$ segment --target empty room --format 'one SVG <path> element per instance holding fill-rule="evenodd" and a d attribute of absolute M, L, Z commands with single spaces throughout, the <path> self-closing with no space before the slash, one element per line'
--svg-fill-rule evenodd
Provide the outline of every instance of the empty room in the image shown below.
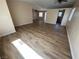
<path fill-rule="evenodd" d="M 77 0 L 0 0 L 0 59 L 79 59 L 79 1 Z"/>

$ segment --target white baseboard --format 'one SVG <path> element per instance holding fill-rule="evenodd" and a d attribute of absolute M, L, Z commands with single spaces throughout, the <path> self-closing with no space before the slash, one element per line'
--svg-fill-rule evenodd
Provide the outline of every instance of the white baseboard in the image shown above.
<path fill-rule="evenodd" d="M 14 27 L 25 25 L 33 23 L 33 21 L 30 22 L 21 24 L 14 25 L 16 26 Z"/>
<path fill-rule="evenodd" d="M 66 26 L 67 35 L 70 47 L 70 48 L 72 59 L 76 59 L 75 58 L 73 51 L 72 46 L 70 39 L 70 37 Z"/>
<path fill-rule="evenodd" d="M 8 35 L 9 35 L 16 32 L 17 31 L 12 31 L 14 32 L 10 32 L 0 35 L 0 37 L 2 37 Z"/>

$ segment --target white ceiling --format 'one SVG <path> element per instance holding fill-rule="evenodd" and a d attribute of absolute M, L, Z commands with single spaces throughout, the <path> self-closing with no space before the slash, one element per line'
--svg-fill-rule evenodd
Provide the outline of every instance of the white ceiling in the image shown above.
<path fill-rule="evenodd" d="M 60 4 L 59 4 L 57 0 L 17 0 L 20 1 L 24 1 L 32 4 L 33 5 L 39 6 L 45 8 L 57 8 L 61 7 L 62 8 L 67 7 L 71 7 L 73 4 L 75 0 L 68 0 L 68 2 L 64 2 Z"/>

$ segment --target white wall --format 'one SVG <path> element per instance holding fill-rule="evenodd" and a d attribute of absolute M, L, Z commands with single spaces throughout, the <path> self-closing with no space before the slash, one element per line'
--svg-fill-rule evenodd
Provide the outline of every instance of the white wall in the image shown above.
<path fill-rule="evenodd" d="M 68 19 L 69 14 L 70 16 L 71 8 L 62 8 L 60 9 L 48 9 L 47 12 L 47 18 L 46 23 L 55 24 L 56 24 L 57 19 L 59 10 L 64 9 L 65 9 L 65 13 L 61 24 L 63 26 L 65 26 Z"/>
<path fill-rule="evenodd" d="M 59 9 L 48 9 L 47 12 L 47 18 L 45 22 L 48 23 L 52 24 L 56 24 L 56 23 L 58 12 Z"/>
<path fill-rule="evenodd" d="M 10 34 L 15 32 L 15 29 L 10 15 L 6 2 L 6 0 L 0 0 L 0 37 L 6 35 Z"/>
<path fill-rule="evenodd" d="M 15 26 L 18 26 L 28 24 L 33 22 L 32 11 L 32 6 L 29 4 L 25 2 L 19 1 L 7 1 L 10 11 L 11 14 L 14 22 Z"/>
<path fill-rule="evenodd" d="M 77 0 L 75 6 L 74 6 L 76 9 L 74 16 L 73 16 L 71 21 L 68 21 L 66 28 L 67 30 L 68 37 L 71 50 L 72 58 L 73 59 L 79 59 L 79 0 Z"/>
<path fill-rule="evenodd" d="M 72 8 L 65 8 L 65 13 L 61 24 L 62 26 L 66 26 L 67 21 L 69 17 L 72 10 Z"/>
<path fill-rule="evenodd" d="M 74 15 L 75 16 L 73 16 L 71 21 L 68 21 L 67 26 L 67 32 L 70 45 L 72 56 L 73 58 L 71 59 L 79 59 L 79 7 L 77 7 L 76 11 Z M 79 3 L 78 2 L 78 4 L 79 4 Z"/>

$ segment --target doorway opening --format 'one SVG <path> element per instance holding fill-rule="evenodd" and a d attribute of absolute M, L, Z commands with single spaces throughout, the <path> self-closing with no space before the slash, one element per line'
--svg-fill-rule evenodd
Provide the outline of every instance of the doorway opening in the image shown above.
<path fill-rule="evenodd" d="M 38 20 L 39 18 L 39 23 L 44 23 L 45 13 L 45 11 L 39 11 Z"/>
<path fill-rule="evenodd" d="M 62 21 L 65 11 L 65 9 L 63 10 L 59 10 L 58 17 L 56 23 L 56 24 L 61 25 Z"/>
<path fill-rule="evenodd" d="M 33 23 L 37 23 L 38 21 L 38 10 L 32 9 L 33 15 Z"/>
<path fill-rule="evenodd" d="M 33 9 L 33 22 L 36 23 L 40 24 L 41 22 L 41 24 L 45 22 L 44 21 L 46 20 L 46 11 L 42 11 L 36 10 Z"/>

